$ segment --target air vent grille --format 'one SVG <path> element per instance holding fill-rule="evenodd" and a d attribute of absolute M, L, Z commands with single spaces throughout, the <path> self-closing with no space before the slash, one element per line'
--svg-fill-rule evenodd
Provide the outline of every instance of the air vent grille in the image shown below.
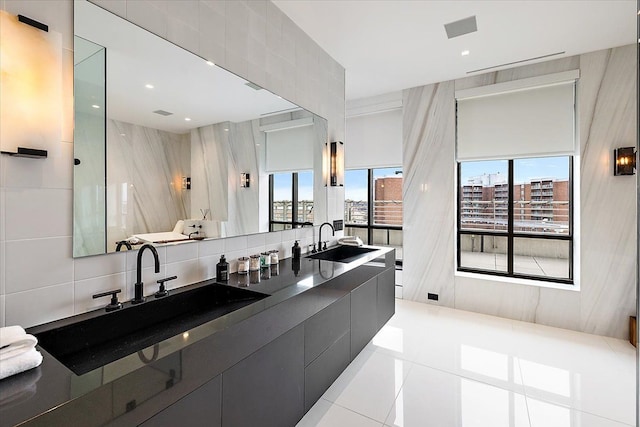
<path fill-rule="evenodd" d="M 263 88 L 259 86 L 254 83 L 250 82 L 246 82 L 245 85 L 255 90 L 262 90 Z"/>
<path fill-rule="evenodd" d="M 163 116 L 168 116 L 173 115 L 173 113 L 163 110 L 156 110 L 152 112 Z"/>
<path fill-rule="evenodd" d="M 444 25 L 447 36 L 450 39 L 463 35 L 475 32 L 477 31 L 477 27 L 476 16 L 472 16 L 467 18 L 466 18 L 446 24 Z"/>

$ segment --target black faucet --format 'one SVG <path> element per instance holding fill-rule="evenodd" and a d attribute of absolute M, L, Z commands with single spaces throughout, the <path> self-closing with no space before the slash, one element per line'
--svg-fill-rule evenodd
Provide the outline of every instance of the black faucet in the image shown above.
<path fill-rule="evenodd" d="M 150 249 L 154 257 L 155 265 L 155 273 L 159 273 L 160 269 L 160 265 L 157 251 L 155 247 L 150 244 L 145 244 L 140 247 L 137 258 L 137 280 L 134 286 L 134 299 L 130 302 L 133 304 L 138 304 L 144 302 L 145 299 L 143 295 L 142 268 L 142 257 L 145 249 Z"/>
<path fill-rule="evenodd" d="M 116 250 L 117 252 L 120 251 L 122 246 L 124 245 L 128 250 L 132 250 L 132 246 L 127 240 L 123 240 L 118 242 L 117 243 Z"/>
<path fill-rule="evenodd" d="M 328 225 L 331 228 L 332 232 L 332 236 L 335 236 L 335 231 L 333 225 L 328 222 L 324 222 L 319 228 L 319 234 L 318 251 L 323 250 L 322 245 L 322 236 L 321 238 L 322 233 L 322 229 L 324 225 Z M 324 249 L 326 249 L 326 245 L 325 244 Z"/>

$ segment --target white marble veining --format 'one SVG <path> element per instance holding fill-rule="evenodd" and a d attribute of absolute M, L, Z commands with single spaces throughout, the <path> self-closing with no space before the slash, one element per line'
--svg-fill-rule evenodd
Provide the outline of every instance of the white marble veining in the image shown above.
<path fill-rule="evenodd" d="M 177 221 L 187 217 L 187 210 L 190 205 L 190 193 L 182 187 L 182 177 L 190 177 L 190 146 L 188 135 L 181 135 L 114 120 L 107 120 L 107 138 L 108 142 L 107 159 L 107 249 L 115 248 L 115 242 L 125 239 L 134 234 L 169 231 L 173 229 Z"/>
<path fill-rule="evenodd" d="M 404 134 L 403 138 L 404 170 L 404 298 L 425 302 L 427 292 L 438 293 L 441 305 L 620 338 L 628 337 L 628 316 L 635 312 L 636 231 L 635 184 L 633 177 L 613 177 L 611 152 L 615 147 L 635 146 L 637 115 L 635 99 L 637 58 L 635 46 L 630 45 L 471 77 L 463 79 L 404 90 Z M 574 195 L 576 232 L 575 273 L 579 287 L 578 291 L 534 287 L 483 278 L 455 276 L 455 130 L 453 86 L 457 90 L 573 69 L 581 70 L 577 88 L 577 111 L 579 151 L 573 176 L 579 183 L 579 191 Z"/>
<path fill-rule="evenodd" d="M 191 170 L 193 171 L 191 187 L 191 197 L 190 218 L 197 218 L 201 216 L 200 209 L 211 209 L 208 218 L 217 221 L 228 221 L 228 191 L 227 187 L 229 144 L 229 122 L 216 124 L 205 126 L 191 131 Z"/>
<path fill-rule="evenodd" d="M 403 201 L 403 243 L 404 247 L 403 280 L 403 298 L 425 302 L 429 293 L 439 294 L 439 303 L 453 308 L 454 304 L 453 274 L 454 270 L 454 236 L 453 228 L 455 219 L 454 188 L 455 164 L 454 160 L 455 120 L 454 82 L 446 82 L 405 90 L 403 97 L 404 114 L 403 119 Z"/>

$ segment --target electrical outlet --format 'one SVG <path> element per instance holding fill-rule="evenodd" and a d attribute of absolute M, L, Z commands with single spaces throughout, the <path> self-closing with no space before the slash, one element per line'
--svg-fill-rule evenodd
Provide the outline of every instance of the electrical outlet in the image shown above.
<path fill-rule="evenodd" d="M 344 229 L 344 221 L 342 220 L 334 220 L 333 223 L 334 231 L 340 231 Z"/>
<path fill-rule="evenodd" d="M 429 300 L 438 301 L 439 297 L 438 294 L 430 293 L 428 293 L 428 298 Z"/>

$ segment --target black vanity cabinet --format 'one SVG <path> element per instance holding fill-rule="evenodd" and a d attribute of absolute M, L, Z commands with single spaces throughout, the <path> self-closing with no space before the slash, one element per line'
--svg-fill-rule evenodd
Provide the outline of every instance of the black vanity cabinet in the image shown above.
<path fill-rule="evenodd" d="M 221 416 L 222 386 L 221 375 L 219 375 L 154 416 L 140 425 L 142 427 L 164 427 L 169 426 L 192 427 L 208 426 L 213 427 L 221 427 Z"/>
<path fill-rule="evenodd" d="M 307 320 L 304 325 L 305 333 L 305 347 L 304 351 L 305 363 L 305 387 L 304 406 L 305 412 L 309 410 L 349 364 L 350 360 L 350 293 L 343 297 Z"/>
<path fill-rule="evenodd" d="M 362 284 L 351 292 L 351 361 L 355 358 L 373 337 L 378 332 L 378 277 L 375 277 Z"/>
<path fill-rule="evenodd" d="M 394 283 L 395 252 L 386 248 L 347 268 L 322 260 L 303 260 L 300 276 L 292 272 L 289 259 L 281 262 L 280 274 L 255 291 L 273 289 L 268 297 L 192 329 L 187 337 L 195 340 L 182 347 L 177 346 L 184 335 L 172 337 L 162 343 L 178 348 L 117 378 L 94 385 L 96 375 L 77 376 L 43 349 L 45 360 L 39 369 L 41 376 L 35 397 L 16 407 L 0 406 L 0 424 L 30 426 L 66 425 L 71 419 L 75 425 L 125 427 L 134 426 L 149 427 L 168 426 L 195 427 L 199 426 L 246 427 L 294 426 L 333 383 L 395 312 Z M 75 389 L 68 384 L 75 383 L 89 389 L 87 393 L 71 396 Z M 234 285 L 232 276 L 227 286 L 242 286 L 239 282 Z"/>
<path fill-rule="evenodd" d="M 304 326 L 299 325 L 276 339 L 223 373 L 222 412 L 222 426 L 260 426 L 264 427 L 293 426 L 304 416 L 303 404 L 304 398 Z"/>

